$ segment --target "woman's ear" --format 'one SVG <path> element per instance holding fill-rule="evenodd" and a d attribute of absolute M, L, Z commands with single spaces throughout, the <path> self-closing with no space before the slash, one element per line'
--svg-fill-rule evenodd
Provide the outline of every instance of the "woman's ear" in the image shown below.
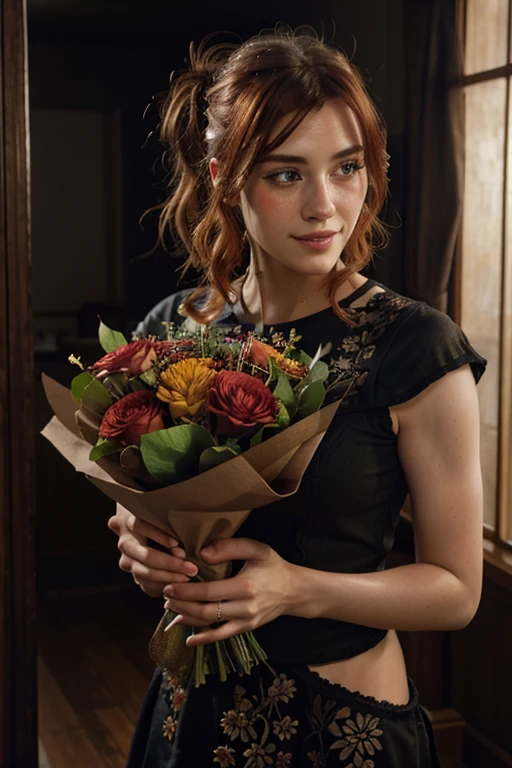
<path fill-rule="evenodd" d="M 214 185 L 215 186 L 218 180 L 219 166 L 218 162 L 215 158 L 211 158 L 209 162 L 209 169 L 211 178 Z"/>
<path fill-rule="evenodd" d="M 219 179 L 219 164 L 216 158 L 211 158 L 209 162 L 209 169 L 211 178 L 214 186 L 218 183 Z M 224 197 L 223 202 L 224 202 L 232 207 L 236 207 L 239 203 L 239 195 L 235 196 L 237 197 L 229 200 Z"/>

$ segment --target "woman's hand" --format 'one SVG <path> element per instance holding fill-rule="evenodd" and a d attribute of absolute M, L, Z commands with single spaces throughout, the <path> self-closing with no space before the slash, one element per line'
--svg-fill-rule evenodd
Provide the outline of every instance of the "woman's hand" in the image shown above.
<path fill-rule="evenodd" d="M 163 586 L 173 583 L 184 583 L 197 574 L 197 567 L 186 559 L 186 554 L 178 545 L 178 539 L 168 535 L 159 529 L 138 519 L 126 509 L 117 503 L 115 515 L 108 520 L 108 528 L 119 536 L 118 547 L 121 553 L 119 564 L 121 570 L 132 573 L 134 579 L 144 592 L 153 597 L 162 597 Z M 169 554 L 148 546 L 147 542 L 149 538 L 170 550 Z"/>
<path fill-rule="evenodd" d="M 299 569 L 283 559 L 269 546 L 251 539 L 234 538 L 230 539 L 217 539 L 200 553 L 207 564 L 217 564 L 233 560 L 247 560 L 242 569 L 235 577 L 211 582 L 183 584 L 175 583 L 166 587 L 163 593 L 168 599 L 164 606 L 178 613 L 173 623 L 199 627 L 208 627 L 217 622 L 217 613 L 220 601 L 221 616 L 224 623 L 216 629 L 209 629 L 188 638 L 187 643 L 189 647 L 226 639 L 237 634 L 251 630 L 271 621 L 282 614 L 293 614 L 298 603 L 299 592 L 298 575 Z"/>

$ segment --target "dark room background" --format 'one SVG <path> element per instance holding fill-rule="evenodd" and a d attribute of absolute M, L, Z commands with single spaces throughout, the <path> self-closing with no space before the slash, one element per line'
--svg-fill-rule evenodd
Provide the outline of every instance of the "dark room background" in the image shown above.
<path fill-rule="evenodd" d="M 42 371 L 68 385 L 76 370 L 66 361 L 71 352 L 88 364 L 103 354 L 97 339 L 98 316 L 127 335 L 158 301 L 176 290 L 180 261 L 156 247 L 156 217 L 140 218 L 162 195 L 155 97 L 166 91 L 170 71 L 185 68 L 190 44 L 218 30 L 218 40 L 240 41 L 278 24 L 309 25 L 341 48 L 361 69 L 388 128 L 391 192 L 383 217 L 390 227 L 391 241 L 367 271 L 392 289 L 450 313 L 490 364 L 479 390 L 485 503 L 484 584 L 481 605 L 474 620 L 463 631 L 400 633 L 408 669 L 433 720 L 444 768 L 511 768 L 510 692 L 512 685 L 512 396 L 512 0 L 260 0 L 256 3 L 161 0 L 109 2 L 98 0 L 26 0 L 29 38 L 25 41 L 24 0 L 2 0 L 0 7 L 0 188 L 5 197 L 0 212 L 0 402 L 0 467 L 3 639 L 0 681 L 3 732 L 12 740 L 0 749 L 17 756 L 16 768 L 35 765 L 36 729 L 40 740 L 40 768 L 122 768 L 152 667 L 146 644 L 161 614 L 161 601 L 148 598 L 118 566 L 117 539 L 106 526 L 115 506 L 72 468 L 39 433 L 51 416 L 41 385 Z M 409 509 L 403 508 L 389 567 L 414 562 L 414 538 Z M 26 131 L 26 83 L 30 132 Z M 40 676 L 36 698 L 35 668 Z"/>
<path fill-rule="evenodd" d="M 180 260 L 158 248 L 148 256 L 156 241 L 156 216 L 148 216 L 141 226 L 139 217 L 162 198 L 161 147 L 155 131 L 158 119 L 153 97 L 166 91 L 171 70 L 184 68 L 190 43 L 216 31 L 225 32 L 218 40 L 245 39 L 281 22 L 293 28 L 307 24 L 341 47 L 362 70 L 374 98 L 388 125 L 389 137 L 391 196 L 385 215 L 393 229 L 390 246 L 378 254 L 368 273 L 398 291 L 402 285 L 402 228 L 404 120 L 403 9 L 398 0 L 323 0 L 317 3 L 261 2 L 250 6 L 232 1 L 216 3 L 146 2 L 101 3 L 88 0 L 28 0 L 32 234 L 33 313 L 36 377 L 36 431 L 43 427 L 49 416 L 39 379 L 42 369 L 67 385 L 75 371 L 66 361 L 71 352 L 90 363 L 101 353 L 97 343 L 98 314 L 108 324 L 128 334 L 156 302 L 176 290 Z M 117 583 L 127 576 L 118 570 L 113 537 L 106 527 L 111 501 L 101 497 L 37 434 L 36 439 L 38 584 L 44 590 Z"/>

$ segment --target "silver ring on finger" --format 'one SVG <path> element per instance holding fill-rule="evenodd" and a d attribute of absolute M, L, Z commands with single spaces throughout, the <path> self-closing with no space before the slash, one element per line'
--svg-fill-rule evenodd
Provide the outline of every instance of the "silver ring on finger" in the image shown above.
<path fill-rule="evenodd" d="M 221 611 L 221 601 L 219 601 L 217 607 L 217 622 L 219 622 L 219 624 L 222 620 Z"/>

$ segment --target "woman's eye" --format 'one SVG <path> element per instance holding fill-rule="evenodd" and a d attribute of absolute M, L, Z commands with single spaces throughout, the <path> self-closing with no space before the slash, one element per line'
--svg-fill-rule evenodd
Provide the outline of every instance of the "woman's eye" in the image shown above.
<path fill-rule="evenodd" d="M 345 163 L 339 168 L 343 171 L 349 171 L 346 173 L 342 173 L 343 176 L 350 176 L 354 175 L 357 171 L 362 170 L 364 166 L 356 163 L 357 162 L 348 162 L 350 163 Z"/>
<path fill-rule="evenodd" d="M 265 178 L 270 180 L 278 184 L 286 185 L 296 180 L 296 177 L 300 174 L 294 169 L 285 169 L 280 171 L 277 171 L 266 176 Z M 350 162 L 344 163 L 337 169 L 342 171 L 341 176 L 345 178 L 350 178 L 354 176 L 356 172 L 362 170 L 365 166 L 352 161 Z"/>
<path fill-rule="evenodd" d="M 292 178 L 278 178 L 283 177 L 289 176 L 298 175 L 297 171 L 290 169 L 279 171 L 268 175 L 266 178 L 275 181 L 279 183 L 285 183 L 295 180 Z"/>

